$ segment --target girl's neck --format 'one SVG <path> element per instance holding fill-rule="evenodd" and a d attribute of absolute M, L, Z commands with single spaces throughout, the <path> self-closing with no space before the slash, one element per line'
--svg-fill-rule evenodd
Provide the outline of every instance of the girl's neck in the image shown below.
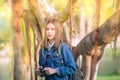
<path fill-rule="evenodd" d="M 54 44 L 54 40 L 49 40 L 48 44 L 49 42 L 50 46 L 53 42 Z"/>

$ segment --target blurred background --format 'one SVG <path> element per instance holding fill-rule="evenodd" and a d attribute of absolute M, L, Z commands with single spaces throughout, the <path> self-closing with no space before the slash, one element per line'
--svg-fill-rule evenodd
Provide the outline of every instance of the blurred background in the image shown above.
<path fill-rule="evenodd" d="M 12 75 L 13 69 L 13 59 L 12 61 L 13 56 L 12 43 L 12 36 L 11 21 L 11 7 L 10 0 L 1 0 L 0 3 L 0 80 L 10 80 Z"/>
<path fill-rule="evenodd" d="M 13 76 L 13 54 L 12 39 L 12 35 L 11 18 L 11 0 L 0 0 L 0 80 L 11 80 L 13 79 L 12 74 Z M 120 36 L 118 36 L 116 43 L 117 44 L 113 44 L 116 42 L 110 42 L 112 43 L 108 44 L 106 48 L 105 47 L 104 55 L 100 61 L 99 64 L 98 75 L 97 80 L 120 80 Z M 83 0 L 78 0 L 78 2 L 73 15 L 74 28 L 73 39 L 73 46 L 77 46 L 75 45 L 88 33 L 94 29 L 95 28 L 91 27 L 92 25 L 90 22 L 92 18 L 94 9 L 92 8 L 96 5 L 94 5 L 94 0 L 87 0 L 81 1 Z M 116 0 L 101 0 L 102 5 L 101 6 L 101 12 L 100 21 L 99 25 L 103 24 L 115 11 L 116 9 L 114 2 Z M 58 0 L 45 0 L 47 1 L 51 3 L 51 4 L 57 12 L 61 11 L 65 6 L 67 2 L 68 1 L 63 0 L 59 0 L 59 2 L 58 4 Z M 66 32 L 68 35 L 69 37 L 69 21 L 67 21 L 66 24 Z M 25 9 L 27 5 L 25 5 L 25 4 L 27 0 L 24 0 L 23 3 Z M 87 21 L 87 25 L 89 26 L 85 27 L 86 24 L 85 23 Z M 52 10 L 46 9 L 47 11 L 51 11 Z M 60 5 L 62 6 L 59 6 Z"/>

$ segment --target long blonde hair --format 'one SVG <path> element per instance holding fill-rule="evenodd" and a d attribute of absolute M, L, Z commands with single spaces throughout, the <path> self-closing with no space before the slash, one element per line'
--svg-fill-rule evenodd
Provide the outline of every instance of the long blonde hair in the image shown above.
<path fill-rule="evenodd" d="M 42 47 L 47 48 L 48 48 L 48 41 L 46 33 L 46 26 L 50 23 L 52 23 L 55 27 L 55 49 L 58 49 L 60 43 L 65 42 L 66 43 L 65 37 L 64 34 L 64 30 L 62 24 L 59 20 L 55 18 L 52 18 L 50 19 L 46 22 L 45 31 L 44 39 L 42 45 Z"/>

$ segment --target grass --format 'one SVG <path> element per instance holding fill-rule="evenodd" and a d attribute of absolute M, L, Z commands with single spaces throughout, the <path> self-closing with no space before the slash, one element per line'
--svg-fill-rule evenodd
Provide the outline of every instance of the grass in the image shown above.
<path fill-rule="evenodd" d="M 120 75 L 114 75 L 110 76 L 99 76 L 98 75 L 97 80 L 120 80 Z"/>
<path fill-rule="evenodd" d="M 110 76 L 99 76 L 98 75 L 97 80 L 120 80 L 120 75 L 114 75 Z M 41 80 L 45 80 L 43 77 Z"/>

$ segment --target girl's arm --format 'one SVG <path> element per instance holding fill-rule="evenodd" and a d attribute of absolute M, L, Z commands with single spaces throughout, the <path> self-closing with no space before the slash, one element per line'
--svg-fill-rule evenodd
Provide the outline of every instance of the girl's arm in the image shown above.
<path fill-rule="evenodd" d="M 42 61 L 44 60 L 41 58 L 43 58 L 42 53 L 42 49 L 43 51 L 42 47 L 39 52 L 39 58 L 38 63 L 39 61 L 39 66 L 36 70 L 38 75 L 42 77 L 45 76 L 45 72 L 41 71 L 44 70 L 43 63 Z"/>

